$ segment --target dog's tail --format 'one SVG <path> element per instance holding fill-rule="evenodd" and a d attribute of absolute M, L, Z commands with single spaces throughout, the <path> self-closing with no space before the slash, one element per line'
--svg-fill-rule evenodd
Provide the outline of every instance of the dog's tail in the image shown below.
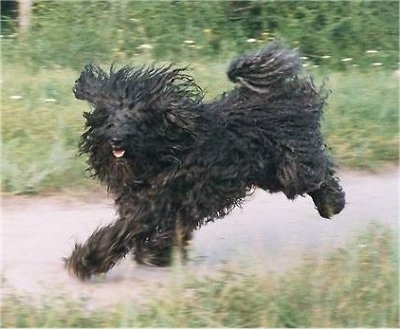
<path fill-rule="evenodd" d="M 260 50 L 255 52 L 246 54 L 232 61 L 228 69 L 227 75 L 232 82 L 239 83 L 243 86 L 258 93 L 267 93 L 273 88 L 279 87 L 284 82 L 295 77 L 302 70 L 302 64 L 298 54 L 295 50 L 286 48 L 279 42 L 272 42 Z"/>

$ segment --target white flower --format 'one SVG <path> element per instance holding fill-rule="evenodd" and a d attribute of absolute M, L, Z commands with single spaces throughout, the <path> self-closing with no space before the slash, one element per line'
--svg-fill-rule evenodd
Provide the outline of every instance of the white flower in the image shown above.
<path fill-rule="evenodd" d="M 17 100 L 22 99 L 22 96 L 20 95 L 11 95 L 9 98 L 13 100 Z"/>
<path fill-rule="evenodd" d="M 143 44 L 139 46 L 136 48 L 142 50 L 147 49 L 153 49 L 153 46 L 149 44 Z"/>
<path fill-rule="evenodd" d="M 328 59 L 332 57 L 328 55 L 323 55 L 325 56 L 321 56 L 321 59 Z"/>
<path fill-rule="evenodd" d="M 248 43 L 254 43 L 258 41 L 254 38 L 250 38 L 245 41 Z"/>
<path fill-rule="evenodd" d="M 367 50 L 366 53 L 369 54 L 375 54 L 379 52 L 376 50 Z"/>
<path fill-rule="evenodd" d="M 353 60 L 353 58 L 344 58 L 340 60 L 343 62 L 349 62 Z"/>
<path fill-rule="evenodd" d="M 189 40 L 185 40 L 184 43 L 190 45 L 191 45 L 195 44 L 195 41 L 188 39 Z"/>
<path fill-rule="evenodd" d="M 381 66 L 384 64 L 380 62 L 375 62 L 371 64 L 373 65 L 371 66 Z"/>

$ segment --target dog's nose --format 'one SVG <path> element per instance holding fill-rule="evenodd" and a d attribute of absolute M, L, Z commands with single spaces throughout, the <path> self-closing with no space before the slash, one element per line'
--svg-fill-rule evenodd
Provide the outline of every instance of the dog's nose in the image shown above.
<path fill-rule="evenodd" d="M 122 144 L 122 139 L 119 137 L 112 137 L 111 140 L 111 144 L 114 146 L 121 146 Z"/>

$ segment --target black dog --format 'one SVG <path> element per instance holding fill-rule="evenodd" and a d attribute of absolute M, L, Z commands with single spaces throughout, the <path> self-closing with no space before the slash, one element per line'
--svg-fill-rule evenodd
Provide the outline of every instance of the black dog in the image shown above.
<path fill-rule="evenodd" d="M 89 155 L 88 164 L 93 174 L 106 184 L 115 201 L 119 217 L 113 224 L 99 229 L 82 245 L 77 244 L 71 256 L 64 261 L 70 272 L 82 279 L 108 271 L 129 252 L 133 252 L 136 260 L 141 263 L 163 266 L 170 263 L 172 250 L 175 245 L 185 255 L 185 246 L 192 236 L 192 232 L 203 224 L 225 216 L 236 206 L 241 205 L 245 197 L 257 187 L 270 192 L 282 192 L 290 199 L 306 194 L 311 196 L 321 216 L 327 218 L 342 211 L 345 204 L 344 194 L 334 174 L 333 164 L 326 152 L 320 130 L 320 121 L 327 92 L 316 89 L 311 80 L 300 75 L 302 66 L 297 53 L 274 42 L 260 51 L 245 55 L 232 62 L 227 73 L 230 79 L 238 86 L 211 103 L 203 103 L 203 93 L 184 69 L 171 66 L 158 68 L 125 68 L 107 74 L 98 67 L 87 65 L 73 88 L 76 98 L 88 101 L 94 110 L 84 113 L 87 128 L 81 138 L 80 151 Z"/>

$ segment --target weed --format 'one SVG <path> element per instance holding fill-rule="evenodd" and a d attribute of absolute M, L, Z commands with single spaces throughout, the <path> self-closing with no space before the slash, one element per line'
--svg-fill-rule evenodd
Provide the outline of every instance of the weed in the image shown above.
<path fill-rule="evenodd" d="M 399 327 L 399 293 L 397 239 L 395 233 L 389 229 L 371 222 L 364 232 L 349 244 L 331 253 L 324 259 L 307 258 L 301 265 L 282 274 L 268 274 L 257 271 L 233 269 L 222 271 L 212 278 L 185 277 L 182 268 L 176 270 L 176 277 L 170 285 L 149 291 L 148 295 L 112 308 L 91 310 L 83 303 L 70 302 L 64 299 L 51 299 L 43 305 L 36 305 L 28 299 L 11 294 L 3 297 L 1 327 L 257 327 Z"/>

